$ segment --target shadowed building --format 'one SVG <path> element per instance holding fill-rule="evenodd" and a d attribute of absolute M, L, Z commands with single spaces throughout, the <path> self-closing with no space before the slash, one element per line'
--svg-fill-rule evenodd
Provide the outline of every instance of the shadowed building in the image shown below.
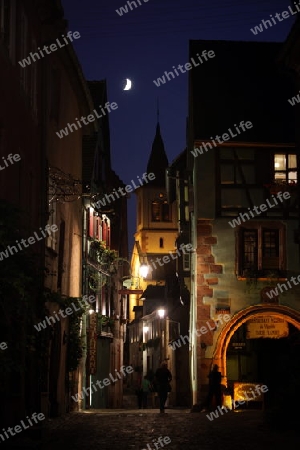
<path fill-rule="evenodd" d="M 298 241 L 299 215 L 297 189 L 298 177 L 298 151 L 295 145 L 295 132 L 293 111 L 287 100 L 293 95 L 294 89 L 285 72 L 275 61 L 282 45 L 275 43 L 212 41 L 190 41 L 190 59 L 205 50 L 213 50 L 216 56 L 208 63 L 189 72 L 189 103 L 188 142 L 185 179 L 188 184 L 190 240 L 196 250 L 192 255 L 191 274 L 191 300 L 190 331 L 191 335 L 190 376 L 194 405 L 201 403 L 206 396 L 208 385 L 208 374 L 214 362 L 219 365 L 223 377 L 222 382 L 233 396 L 236 383 L 265 383 L 270 389 L 266 396 L 269 406 L 279 395 L 277 385 L 295 376 L 295 366 L 289 365 L 296 357 L 293 342 L 299 340 L 300 316 L 298 301 L 300 290 L 296 285 L 287 290 L 283 287 L 277 295 L 270 294 L 270 290 L 300 272 L 299 258 L 294 249 Z M 177 191 L 178 206 L 184 203 L 184 191 Z M 279 192 L 285 196 L 283 201 L 274 201 Z"/>

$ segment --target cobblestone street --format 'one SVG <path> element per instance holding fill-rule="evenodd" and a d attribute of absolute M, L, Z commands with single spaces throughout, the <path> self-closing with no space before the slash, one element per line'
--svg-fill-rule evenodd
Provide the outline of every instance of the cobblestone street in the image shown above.
<path fill-rule="evenodd" d="M 204 413 L 192 413 L 188 410 L 166 410 L 166 414 L 160 414 L 153 410 L 91 410 L 83 412 L 69 414 L 60 418 L 47 421 L 43 435 L 43 440 L 35 444 L 15 441 L 11 439 L 7 448 L 37 448 L 45 450 L 58 450 L 67 447 L 75 450 L 94 449 L 113 450 L 117 449 L 124 450 L 155 450 L 153 440 L 157 441 L 159 437 L 168 437 L 172 440 L 168 445 L 162 444 L 169 450 L 179 450 L 183 449 L 192 450 L 235 450 L 239 449 L 248 450 L 260 450 L 289 447 L 294 449 L 299 447 L 299 436 L 294 432 L 270 429 L 263 422 L 263 415 L 261 411 L 249 411 L 230 412 L 210 422 Z M 163 448 L 157 444 L 157 449 Z"/>

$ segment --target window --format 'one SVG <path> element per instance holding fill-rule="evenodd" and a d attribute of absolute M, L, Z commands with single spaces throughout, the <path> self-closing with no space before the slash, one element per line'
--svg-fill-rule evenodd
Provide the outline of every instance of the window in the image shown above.
<path fill-rule="evenodd" d="M 170 210 L 170 206 L 167 201 L 163 194 L 160 194 L 158 199 L 156 199 L 152 201 L 151 208 L 151 218 L 152 222 L 167 222 L 171 220 Z"/>
<path fill-rule="evenodd" d="M 239 276 L 266 277 L 272 274 L 275 276 L 285 276 L 285 239 L 284 226 L 281 224 L 276 224 L 268 225 L 268 229 L 264 224 L 260 223 L 247 228 L 240 228 L 237 234 L 237 273 Z"/>
<path fill-rule="evenodd" d="M 178 257 L 176 253 L 176 263 L 177 263 L 176 267 L 177 267 L 176 271 L 180 271 L 181 273 L 182 269 L 185 272 L 190 271 L 190 259 L 191 253 L 190 249 L 188 249 L 186 244 L 179 247 L 179 243 L 176 243 L 175 246 L 178 246 L 179 255 Z"/>
<path fill-rule="evenodd" d="M 159 238 L 159 247 L 162 248 L 164 247 L 164 242 L 163 238 Z"/>
<path fill-rule="evenodd" d="M 262 262 L 263 268 L 268 269 L 275 269 L 279 268 L 279 230 L 274 230 L 262 229 Z"/>
<path fill-rule="evenodd" d="M 279 154 L 274 154 L 274 176 L 275 180 L 280 180 L 288 182 L 297 182 L 297 158 L 296 154 L 283 153 Z"/>
<path fill-rule="evenodd" d="M 153 201 L 152 204 L 152 221 L 160 221 L 160 205 L 159 201 Z"/>
<path fill-rule="evenodd" d="M 258 238 L 256 229 L 255 231 L 247 230 L 243 230 L 242 235 L 242 264 L 243 270 L 248 270 L 257 269 L 257 257 L 258 253 L 257 249 L 258 245 Z"/>

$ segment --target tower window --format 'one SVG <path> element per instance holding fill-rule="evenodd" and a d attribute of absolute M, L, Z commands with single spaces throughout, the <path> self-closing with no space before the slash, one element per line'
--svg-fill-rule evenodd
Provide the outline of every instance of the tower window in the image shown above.
<path fill-rule="evenodd" d="M 153 201 L 152 204 L 152 221 L 160 221 L 160 203 L 157 201 Z"/>
<path fill-rule="evenodd" d="M 164 242 L 163 238 L 159 238 L 159 247 L 162 248 L 164 247 Z"/>
<path fill-rule="evenodd" d="M 152 222 L 167 222 L 171 220 L 170 207 L 166 199 L 157 199 L 153 201 L 152 200 L 151 209 L 151 214 Z"/>

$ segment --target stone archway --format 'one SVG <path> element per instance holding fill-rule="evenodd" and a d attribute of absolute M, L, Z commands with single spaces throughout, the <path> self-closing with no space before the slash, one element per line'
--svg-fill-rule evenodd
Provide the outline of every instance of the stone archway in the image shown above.
<path fill-rule="evenodd" d="M 223 382 L 227 387 L 227 378 L 226 355 L 228 346 L 231 339 L 236 330 L 244 323 L 250 319 L 259 316 L 272 314 L 272 316 L 284 319 L 289 323 L 295 326 L 300 331 L 300 312 L 286 306 L 265 304 L 259 305 L 251 306 L 235 314 L 227 324 L 225 325 L 220 334 L 217 341 L 215 351 L 213 356 L 212 363 L 218 365 L 220 370 L 223 375 Z"/>

